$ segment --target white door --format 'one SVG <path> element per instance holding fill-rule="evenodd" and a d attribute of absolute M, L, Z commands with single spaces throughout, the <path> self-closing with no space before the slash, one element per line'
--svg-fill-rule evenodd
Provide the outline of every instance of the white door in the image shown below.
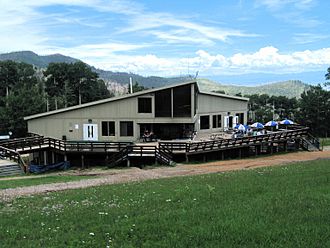
<path fill-rule="evenodd" d="M 98 141 L 98 125 L 96 124 L 83 124 L 83 140 L 88 141 Z"/>
<path fill-rule="evenodd" d="M 229 124 L 229 116 L 224 116 L 224 130 L 228 130 Z"/>
<path fill-rule="evenodd" d="M 232 128 L 233 128 L 237 125 L 239 120 L 238 121 L 239 117 L 237 116 L 235 116 L 233 120 L 233 124 Z"/>

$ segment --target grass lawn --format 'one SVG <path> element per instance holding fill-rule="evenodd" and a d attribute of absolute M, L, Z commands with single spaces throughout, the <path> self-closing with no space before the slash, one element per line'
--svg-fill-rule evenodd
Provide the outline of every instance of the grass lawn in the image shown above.
<path fill-rule="evenodd" d="M 77 190 L 71 190 L 17 199 L 9 203 L 0 203 L 0 247 L 330 247 L 330 160 L 319 160 L 294 165 L 187 177 L 182 177 L 116 185 L 103 186 Z"/>
<path fill-rule="evenodd" d="M 321 145 L 326 146 L 330 146 L 330 138 L 321 138 Z"/>
<path fill-rule="evenodd" d="M 83 180 L 81 179 L 96 178 L 92 176 L 78 176 L 58 175 L 49 175 L 51 176 L 40 177 L 26 176 L 22 176 L 22 179 L 10 180 L 0 180 L 0 189 L 14 188 L 19 187 L 36 185 L 54 183 L 65 182 Z M 10 177 L 7 178 L 10 179 Z"/>

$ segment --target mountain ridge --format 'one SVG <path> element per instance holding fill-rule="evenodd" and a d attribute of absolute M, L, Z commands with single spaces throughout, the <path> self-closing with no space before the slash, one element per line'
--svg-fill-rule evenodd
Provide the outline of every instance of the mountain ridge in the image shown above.
<path fill-rule="evenodd" d="M 231 95 L 241 94 L 241 95 L 264 94 L 279 96 L 282 95 L 290 98 L 294 97 L 299 98 L 301 94 L 311 86 L 298 80 L 290 80 L 270 83 L 266 83 L 255 86 L 244 86 L 224 84 L 212 81 L 212 80 L 202 78 L 198 78 L 199 85 L 202 90 L 209 91 L 219 91 Z M 99 77 L 108 82 L 123 85 L 127 85 L 131 76 L 134 82 L 136 82 L 145 87 L 150 88 L 158 87 L 174 83 L 184 82 L 193 79 L 189 76 L 177 77 L 165 77 L 151 76 L 145 77 L 137 74 L 125 72 L 116 72 L 99 69 L 91 66 L 92 70 L 99 74 Z M 40 68 L 46 68 L 50 62 L 56 63 L 60 62 L 69 63 L 74 63 L 82 60 L 60 54 L 43 55 L 39 55 L 31 51 L 20 51 L 8 53 L 0 54 L 0 61 L 8 60 L 12 60 L 16 62 L 22 62 L 30 64 Z"/>

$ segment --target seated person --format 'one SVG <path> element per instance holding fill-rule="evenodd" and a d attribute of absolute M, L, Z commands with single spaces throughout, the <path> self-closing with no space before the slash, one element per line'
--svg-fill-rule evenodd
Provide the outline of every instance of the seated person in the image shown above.
<path fill-rule="evenodd" d="M 145 130 L 143 136 L 142 137 L 144 142 L 147 142 L 147 138 L 151 137 L 150 136 L 150 134 L 148 130 Z"/>

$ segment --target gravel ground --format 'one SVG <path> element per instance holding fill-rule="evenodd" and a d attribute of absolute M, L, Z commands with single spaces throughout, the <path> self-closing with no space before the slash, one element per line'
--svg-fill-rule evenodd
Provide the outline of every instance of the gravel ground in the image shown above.
<path fill-rule="evenodd" d="M 329 166 L 330 164 L 330 149 L 324 149 L 324 152 L 301 152 L 263 157 L 252 158 L 241 160 L 231 160 L 212 162 L 200 164 L 180 164 L 175 167 L 160 167 L 149 169 L 139 169 L 134 167 L 125 169 L 97 170 L 77 171 L 72 171 L 65 173 L 60 173 L 60 175 L 75 175 L 79 176 L 88 175 L 97 175 L 100 177 L 93 179 L 83 179 L 79 181 L 60 183 L 56 183 L 0 190 L 0 201 L 9 201 L 17 197 L 39 194 L 70 189 L 85 188 L 95 186 L 122 183 L 152 179 L 165 178 L 172 177 L 213 173 L 236 170 L 251 169 L 261 167 L 274 166 L 309 160 L 322 159 L 329 159 Z"/>

